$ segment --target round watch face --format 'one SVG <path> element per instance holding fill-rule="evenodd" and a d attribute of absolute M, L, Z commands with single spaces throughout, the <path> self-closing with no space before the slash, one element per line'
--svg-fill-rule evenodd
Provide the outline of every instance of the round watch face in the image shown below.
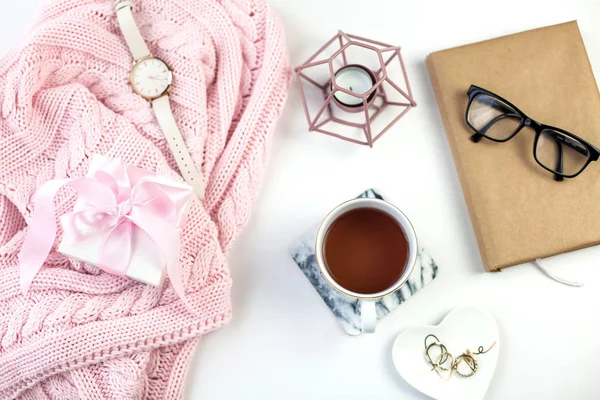
<path fill-rule="evenodd" d="M 157 58 L 146 58 L 136 63 L 131 74 L 131 83 L 135 92 L 144 97 L 150 99 L 158 98 L 164 94 L 170 86 L 172 78 L 172 74 L 165 62 Z"/>

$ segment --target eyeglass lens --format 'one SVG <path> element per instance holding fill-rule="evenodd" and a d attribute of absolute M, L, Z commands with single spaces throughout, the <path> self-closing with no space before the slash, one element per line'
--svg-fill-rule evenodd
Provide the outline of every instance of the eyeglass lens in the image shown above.
<path fill-rule="evenodd" d="M 467 115 L 469 123 L 480 133 L 485 136 L 497 140 L 506 140 L 515 134 L 520 127 L 523 120 L 520 115 L 512 107 L 498 99 L 485 94 L 479 94 L 472 101 Z"/>
<path fill-rule="evenodd" d="M 590 156 L 589 151 L 586 146 L 578 140 L 562 133 L 551 129 L 545 129 L 540 133 L 535 146 L 535 156 L 539 163 L 543 165 L 550 170 L 561 173 L 567 176 L 574 175 L 580 172 L 586 165 Z"/>

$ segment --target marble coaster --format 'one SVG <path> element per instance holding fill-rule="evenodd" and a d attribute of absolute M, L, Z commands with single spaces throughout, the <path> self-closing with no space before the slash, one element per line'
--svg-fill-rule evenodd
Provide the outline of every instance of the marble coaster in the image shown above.
<path fill-rule="evenodd" d="M 360 307 L 360 300 L 349 297 L 339 292 L 329 285 L 320 272 L 316 260 L 314 247 L 318 226 L 301 237 L 293 244 L 291 252 L 293 258 L 317 292 L 328 306 L 349 335 L 361 335 Z M 438 271 L 438 266 L 421 246 L 418 253 L 417 261 L 413 272 L 406 283 L 398 290 L 386 296 L 377 302 L 377 319 L 381 319 L 436 278 Z M 384 199 L 378 191 L 370 188 L 358 197 L 364 197 Z"/>

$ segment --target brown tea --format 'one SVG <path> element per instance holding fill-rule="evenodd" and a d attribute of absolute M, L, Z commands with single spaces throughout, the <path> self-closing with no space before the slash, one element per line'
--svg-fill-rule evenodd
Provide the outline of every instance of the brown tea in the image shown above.
<path fill-rule="evenodd" d="M 393 217 L 379 210 L 372 208 L 359 208 L 344 213 L 334 222 L 325 236 L 324 245 L 324 252 L 326 267 L 333 278 L 341 287 L 353 292 L 363 294 L 371 294 L 383 291 L 392 286 L 399 280 L 406 267 L 408 256 L 408 241 L 402 228 Z"/>

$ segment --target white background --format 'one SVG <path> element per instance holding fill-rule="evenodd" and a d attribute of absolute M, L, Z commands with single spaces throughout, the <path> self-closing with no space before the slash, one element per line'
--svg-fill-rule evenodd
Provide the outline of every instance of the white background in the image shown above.
<path fill-rule="evenodd" d="M 234 281 L 233 301 L 234 319 L 228 326 L 203 337 L 190 369 L 187 392 L 189 399 L 424 399 L 396 375 L 391 359 L 391 346 L 396 335 L 408 326 L 437 323 L 455 306 L 474 305 L 487 309 L 496 317 L 501 333 L 502 346 L 496 374 L 488 391 L 487 399 L 600 399 L 599 359 L 600 355 L 600 249 L 589 249 L 547 260 L 550 270 L 566 278 L 585 282 L 584 289 L 568 288 L 551 281 L 530 265 L 509 268 L 500 273 L 484 273 L 463 197 L 424 62 L 426 55 L 434 51 L 515 32 L 577 19 L 596 75 L 600 77 L 600 0 L 531 1 L 301 0 L 269 0 L 285 24 L 292 64 L 299 65 L 339 29 L 401 46 L 418 107 L 411 111 L 370 150 L 318 134 L 308 134 L 295 83 L 275 136 L 271 161 L 250 222 L 231 253 L 230 264 Z M 429 287 L 384 319 L 373 336 L 348 337 L 289 256 L 290 244 L 325 215 L 329 209 L 368 187 L 381 187 L 412 220 L 421 241 L 440 265 L 440 277 Z M 3 1 L 0 17 L 0 50 L 3 54 L 23 32 L 43 0 Z"/>

